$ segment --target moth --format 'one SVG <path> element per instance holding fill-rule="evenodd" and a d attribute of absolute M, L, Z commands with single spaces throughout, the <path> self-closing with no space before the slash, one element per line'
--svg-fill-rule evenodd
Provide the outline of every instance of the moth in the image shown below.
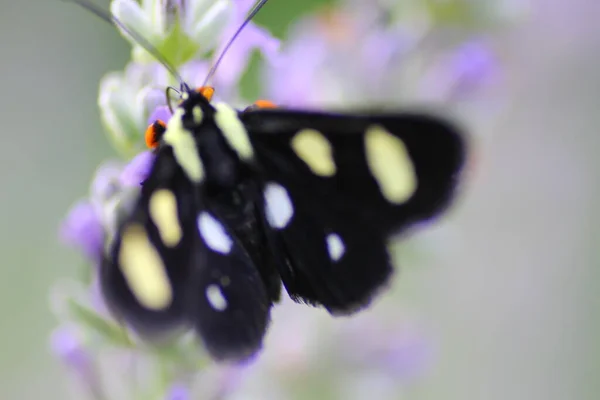
<path fill-rule="evenodd" d="M 447 120 L 426 114 L 402 112 L 386 114 L 345 114 L 283 109 L 261 101 L 241 111 L 221 102 L 212 103 L 213 88 L 206 86 L 194 90 L 182 83 L 180 102 L 169 121 L 157 121 L 148 128 L 145 141 L 155 151 L 155 159 L 131 210 L 120 221 L 99 269 L 102 292 L 112 312 L 141 336 L 152 340 L 181 329 L 193 329 L 215 361 L 241 361 L 259 352 L 269 324 L 271 307 L 280 300 L 282 285 L 292 300 L 324 308 L 333 315 L 348 315 L 365 308 L 388 281 L 394 270 L 387 247 L 389 239 L 415 223 L 432 218 L 446 209 L 455 195 L 468 150 L 464 134 Z"/>

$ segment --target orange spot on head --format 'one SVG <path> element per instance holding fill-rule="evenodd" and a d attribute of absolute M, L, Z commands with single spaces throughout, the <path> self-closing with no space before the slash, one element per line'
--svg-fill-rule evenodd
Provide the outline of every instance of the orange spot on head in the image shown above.
<path fill-rule="evenodd" d="M 146 145 L 149 149 L 153 149 L 157 148 L 161 138 L 164 133 L 166 129 L 166 124 L 161 120 L 157 120 L 150 125 L 149 125 L 145 133 L 145 141 Z"/>
<path fill-rule="evenodd" d="M 211 101 L 214 94 L 214 88 L 209 86 L 204 86 L 197 89 L 197 92 L 204 96 L 208 101 Z"/>
<path fill-rule="evenodd" d="M 268 108 L 277 108 L 277 105 L 274 103 L 268 100 L 258 100 L 254 102 L 254 106 L 257 108 L 261 109 Z"/>

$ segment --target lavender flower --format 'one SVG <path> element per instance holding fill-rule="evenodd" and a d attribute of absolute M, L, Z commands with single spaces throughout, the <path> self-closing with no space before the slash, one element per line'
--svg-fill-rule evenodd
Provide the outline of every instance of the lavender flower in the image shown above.
<path fill-rule="evenodd" d="M 100 83 L 100 92 L 98 100 L 102 121 L 114 147 L 124 155 L 131 156 L 141 149 L 146 120 L 150 112 L 159 105 L 164 103 L 164 88 L 169 84 L 169 77 L 163 66 L 156 63 L 142 64 L 133 62 L 128 65 L 124 72 L 114 72 L 105 76 Z"/>
<path fill-rule="evenodd" d="M 423 31 L 431 29 L 449 28 L 489 30 L 491 28 L 512 24 L 528 15 L 531 1 L 525 0 L 499 0 L 490 2 L 475 0 L 456 0 L 434 1 L 408 0 L 399 1 L 395 0 L 374 0 L 375 6 L 385 11 L 386 18 L 391 24 L 405 27 L 411 29 Z M 342 0 L 351 7 L 361 7 L 365 5 L 365 0 Z"/>
<path fill-rule="evenodd" d="M 372 313 L 358 316 L 342 325 L 343 330 L 339 332 L 339 339 L 337 343 L 340 352 L 345 358 L 344 367 L 350 369 L 364 369 L 377 370 L 383 375 L 387 375 L 399 383 L 410 383 L 428 371 L 433 359 L 433 341 L 414 323 L 408 314 L 390 321 L 382 319 L 382 314 Z M 352 352 L 343 352 L 342 350 L 349 348 L 356 349 Z"/>
<path fill-rule="evenodd" d="M 177 383 L 172 385 L 169 389 L 165 400 L 191 400 L 190 390 L 187 386 L 179 383 Z"/>
<path fill-rule="evenodd" d="M 234 15 L 235 9 L 229 1 L 225 0 L 212 1 L 208 0 L 187 0 L 175 1 L 153 0 L 113 0 L 111 4 L 111 12 L 126 26 L 136 32 L 149 42 L 165 57 L 172 63 L 176 65 L 181 65 L 194 58 L 199 54 L 205 54 L 216 47 L 223 32 Z M 124 37 L 131 42 L 133 49 L 133 59 L 140 62 L 155 61 L 137 41 L 121 30 Z M 175 45 L 169 41 L 177 41 Z"/>
<path fill-rule="evenodd" d="M 383 10 L 361 3 L 362 7 L 352 1 L 350 6 L 303 19 L 291 29 L 290 38 L 283 49 L 277 63 L 265 68 L 264 77 L 266 92 L 265 96 L 285 106 L 319 108 L 343 108 L 347 109 L 373 107 L 392 109 L 412 103 L 424 103 L 429 105 L 446 106 L 451 102 L 468 98 L 472 92 L 491 81 L 497 69 L 493 54 L 483 38 L 475 41 L 465 35 L 465 40 L 445 43 L 442 34 L 438 34 L 433 28 L 424 31 L 391 24 L 382 23 Z"/>
<path fill-rule="evenodd" d="M 212 61 L 207 58 L 211 51 L 218 54 L 239 26 L 250 6 L 249 1 L 207 0 L 185 0 L 175 1 L 153 0 L 112 0 L 111 7 L 112 14 L 127 27 L 140 35 L 155 48 L 158 53 L 177 69 L 186 83 L 193 87 L 200 86 L 206 77 Z M 179 88 L 179 83 L 135 39 L 121 30 L 123 35 L 133 44 L 133 60 L 124 71 L 109 74 L 101 81 L 99 100 L 102 120 L 113 144 L 123 155 L 130 156 L 140 151 L 143 143 L 142 137 L 149 116 L 158 106 L 166 106 L 165 88 L 170 85 Z M 214 76 L 213 82 L 218 88 L 216 99 L 225 98 L 231 102 L 240 104 L 241 100 L 237 88 L 239 78 L 246 69 L 250 53 L 255 49 L 259 50 L 270 60 L 274 59 L 279 42 L 266 31 L 251 23 L 246 28 L 243 36 L 230 48 L 222 65 Z"/>
<path fill-rule="evenodd" d="M 207 369 L 203 354 L 194 337 L 184 335 L 159 348 L 139 346 L 130 330 L 114 321 L 105 305 L 100 289 L 98 271 L 107 242 L 115 233 L 117 224 L 135 203 L 140 191 L 140 185 L 149 173 L 154 157 L 150 151 L 140 151 L 144 142 L 142 138 L 147 125 L 157 119 L 168 120 L 169 115 L 164 90 L 169 85 L 179 86 L 173 77 L 124 31 L 123 35 L 133 43 L 132 60 L 123 71 L 110 73 L 100 83 L 99 105 L 102 121 L 115 148 L 130 161 L 109 161 L 99 167 L 92 182 L 87 198 L 78 201 L 61 224 L 60 233 L 63 242 L 80 250 L 92 266 L 91 287 L 81 291 L 82 284 L 57 285 L 53 292 L 52 303 L 62 325 L 51 341 L 56 354 L 73 368 L 83 371 L 82 365 L 100 364 L 98 374 L 93 380 L 101 379 L 111 399 L 121 392 L 125 398 L 153 398 L 159 393 L 167 399 L 182 400 L 195 397 L 192 377 L 201 369 Z M 211 51 L 218 54 L 240 23 L 251 5 L 248 1 L 231 2 L 227 0 L 186 0 L 174 1 L 152 0 L 112 0 L 111 11 L 122 23 L 145 39 L 177 70 L 186 83 L 193 87 L 202 85 L 212 62 L 206 58 Z M 232 46 L 223 65 L 214 76 L 212 83 L 220 88 L 214 98 L 240 102 L 237 86 L 239 78 L 245 70 L 251 52 L 257 48 L 271 61 L 279 44 L 267 31 L 251 23 L 246 28 L 247 37 Z M 209 390 L 207 384 L 201 391 L 211 396 L 220 396 L 232 390 L 241 370 L 232 368 L 221 371 Z M 94 340 L 79 341 L 68 335 L 67 328 L 73 326 Z M 78 380 L 89 382 L 90 376 L 78 374 Z M 126 365 L 125 371 L 119 372 Z"/>
<path fill-rule="evenodd" d="M 77 381 L 88 395 L 98 398 L 102 398 L 102 390 L 99 384 L 91 354 L 86 348 L 81 332 L 76 328 L 72 326 L 62 326 L 52 333 L 50 342 L 51 350 L 62 362 L 65 366 L 70 374 L 77 377 Z"/>
<path fill-rule="evenodd" d="M 207 366 L 193 339 L 185 334 L 161 350 L 139 345 L 126 327 L 119 326 L 105 310 L 96 269 L 85 299 L 64 296 L 72 313 L 61 319 L 64 327 L 74 325 L 95 341 L 79 341 L 62 333 L 52 340 L 55 352 L 67 365 L 86 365 L 104 358 L 109 350 L 117 355 L 103 367 L 104 375 L 117 376 L 115 365 L 123 369 L 124 358 L 131 358 L 143 372 L 141 379 L 124 380 L 130 398 L 161 398 L 168 400 L 188 400 L 202 394 L 202 398 L 278 399 L 289 397 L 290 388 L 300 394 L 317 385 L 344 398 L 391 398 L 427 370 L 432 360 L 432 342 L 418 329 L 413 330 L 390 295 L 373 305 L 368 312 L 349 320 L 332 319 L 327 313 L 295 304 L 287 298 L 275 310 L 262 357 L 247 365 Z M 469 99 L 471 94 L 496 80 L 499 68 L 484 35 L 467 35 L 451 41 L 439 40 L 445 35 L 436 30 L 440 22 L 435 9 L 413 0 L 401 3 L 411 11 L 410 23 L 394 14 L 400 3 L 383 0 L 376 6 L 369 0 L 343 0 L 339 9 L 303 19 L 294 28 L 282 54 L 278 42 L 265 30 L 251 23 L 230 49 L 213 79 L 217 100 L 227 100 L 235 106 L 245 103 L 239 93 L 239 78 L 245 72 L 251 51 L 258 50 L 264 55 L 265 96 L 280 104 L 308 108 L 361 108 L 367 105 L 390 109 L 416 101 L 444 105 Z M 107 239 L 114 235 L 117 223 L 137 199 L 141 182 L 147 177 L 155 155 L 142 149 L 144 129 L 157 118 L 167 122 L 170 116 L 163 90 L 168 85 L 179 86 L 175 79 L 126 33 L 122 32 L 133 45 L 132 60 L 124 70 L 107 75 L 100 84 L 99 105 L 103 122 L 113 144 L 129 161 L 105 163 L 98 169 L 86 199 L 78 201 L 61 226 L 62 241 L 79 249 L 94 267 L 99 264 Z M 111 10 L 118 19 L 145 38 L 175 67 L 190 86 L 201 86 L 210 68 L 209 53 L 219 54 L 254 2 L 250 0 L 112 0 Z M 385 323 L 392 314 L 406 323 L 395 327 Z M 400 14 L 408 18 L 405 7 Z"/>
<path fill-rule="evenodd" d="M 113 162 L 107 162 L 99 167 L 92 182 L 88 199 L 82 199 L 77 202 L 70 211 L 60 227 L 60 236 L 64 243 L 77 248 L 94 264 L 99 264 L 104 246 L 104 242 L 106 235 L 114 232 L 118 218 L 118 213 L 124 211 L 126 205 L 133 200 L 141 182 L 146 178 L 153 158 L 152 152 L 142 152 L 131 160 L 129 164 L 124 164 Z"/>
<path fill-rule="evenodd" d="M 348 319 L 333 319 L 326 312 L 299 305 L 286 298 L 274 309 L 273 318 L 276 322 L 270 329 L 260 361 L 245 371 L 246 378 L 239 385 L 240 398 L 267 398 L 271 392 L 274 398 L 287 398 L 292 390 L 300 397 L 311 395 L 310 388 L 318 387 L 327 392 L 336 392 L 342 390 L 342 386 L 355 390 L 375 383 L 380 386 L 375 392 L 382 390 L 381 385 L 385 386 L 386 393 L 396 394 L 427 373 L 433 360 L 433 340 L 427 337 L 409 313 L 398 306 L 397 301 L 388 296 L 365 312 Z M 340 398 L 360 398 L 355 392 L 352 397 L 348 397 L 350 392 L 339 393 Z M 396 397 L 382 395 L 381 399 L 392 399 Z"/>
<path fill-rule="evenodd" d="M 145 151 L 140 153 L 131 160 L 131 162 L 124 167 L 119 176 L 119 180 L 120 184 L 126 187 L 133 187 L 138 186 L 145 180 L 149 173 L 152 164 L 154 160 L 154 154 L 150 151 Z"/>
<path fill-rule="evenodd" d="M 440 61 L 431 65 L 424 73 L 418 89 L 422 99 L 432 102 L 453 101 L 461 101 L 476 93 L 493 85 L 499 74 L 498 67 L 493 54 L 489 47 L 480 39 L 463 43 L 440 56 Z"/>
<path fill-rule="evenodd" d="M 280 42 L 269 34 L 265 29 L 254 24 L 250 23 L 243 32 L 232 45 L 229 50 L 225 55 L 215 77 L 215 81 L 219 84 L 219 91 L 224 90 L 220 87 L 230 88 L 234 87 L 239 83 L 239 79 L 245 70 L 245 67 L 248 63 L 251 52 L 256 49 L 261 51 L 267 63 L 271 64 L 276 63 L 278 59 Z M 241 25 L 255 2 L 254 0 L 237 0 L 237 6 L 233 15 L 232 21 L 224 32 L 223 37 L 223 47 Z M 220 54 L 223 49 L 222 46 L 217 53 Z"/>
<path fill-rule="evenodd" d="M 51 337 L 51 346 L 52 352 L 58 356 L 68 368 L 78 371 L 84 372 L 89 368 L 90 360 L 89 356 L 80 337 L 81 335 L 72 327 L 63 327 L 54 331 Z"/>
<path fill-rule="evenodd" d="M 72 208 L 62 225 L 60 235 L 63 242 L 80 249 L 86 257 L 97 262 L 99 260 L 102 250 L 103 237 L 104 233 L 99 216 L 95 212 L 93 207 L 88 201 L 81 201 Z"/>

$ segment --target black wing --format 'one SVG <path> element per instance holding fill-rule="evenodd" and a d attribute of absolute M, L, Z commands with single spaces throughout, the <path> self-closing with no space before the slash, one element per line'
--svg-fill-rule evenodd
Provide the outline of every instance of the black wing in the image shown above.
<path fill-rule="evenodd" d="M 141 194 L 131 214 L 122 221 L 101 270 L 103 293 L 113 313 L 121 318 L 145 339 L 158 339 L 170 333 L 177 333 L 179 328 L 185 329 L 194 328 L 212 357 L 221 360 L 238 360 L 246 358 L 260 349 L 269 319 L 271 300 L 277 294 L 275 284 L 268 293 L 260 273 L 242 245 L 222 220 L 218 210 L 209 209 L 206 203 L 202 185 L 195 185 L 190 182 L 174 158 L 170 147 L 164 146 L 159 152 L 148 178 L 143 184 Z"/>
<path fill-rule="evenodd" d="M 170 147 L 164 146 L 159 152 L 147 179 L 142 186 L 140 195 L 130 214 L 120 221 L 117 231 L 101 267 L 101 285 L 104 297 L 113 313 L 124 321 L 143 337 L 151 339 L 159 338 L 175 330 L 186 328 L 185 305 L 185 289 L 190 278 L 191 269 L 190 256 L 195 242 L 189 238 L 195 236 L 193 223 L 195 211 L 192 185 L 176 162 Z"/>
<path fill-rule="evenodd" d="M 194 266 L 188 291 L 188 313 L 190 320 L 213 358 L 219 360 L 242 360 L 248 358 L 261 349 L 264 337 L 270 318 L 270 311 L 272 304 L 271 296 L 257 266 L 248 253 L 247 243 L 241 242 L 239 236 L 228 226 L 227 219 L 215 208 L 203 204 L 196 219 L 199 235 L 191 255 Z"/>
<path fill-rule="evenodd" d="M 281 276 L 291 298 L 325 306 L 331 313 L 350 313 L 367 304 L 375 293 L 388 279 L 392 271 L 386 246 L 389 236 L 401 231 L 413 223 L 433 217 L 444 209 L 452 198 L 465 160 L 466 145 L 461 134 L 451 125 L 438 119 L 421 115 L 353 116 L 279 110 L 260 110 L 241 113 L 240 117 L 248 130 L 261 174 L 265 177 L 264 188 L 266 212 L 271 215 L 272 228 L 277 232 L 278 245 L 286 254 L 289 264 L 281 267 Z"/>

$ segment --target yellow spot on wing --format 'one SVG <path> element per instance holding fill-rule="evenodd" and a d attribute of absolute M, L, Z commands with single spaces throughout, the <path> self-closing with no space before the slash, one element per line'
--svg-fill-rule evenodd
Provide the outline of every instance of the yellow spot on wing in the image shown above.
<path fill-rule="evenodd" d="M 157 251 L 150 242 L 143 226 L 136 224 L 128 225 L 123 231 L 118 259 L 121 270 L 130 289 L 140 304 L 148 309 L 159 311 L 169 307 L 173 299 L 172 289 L 161 258 Z"/>
<path fill-rule="evenodd" d="M 203 165 L 197 150 L 195 141 L 192 134 L 189 130 L 184 129 L 182 121 L 184 110 L 180 108 L 175 111 L 168 124 L 166 131 L 163 136 L 163 141 L 172 147 L 176 160 L 188 177 L 191 180 L 197 183 L 201 182 L 204 176 Z"/>
<path fill-rule="evenodd" d="M 373 126 L 366 130 L 365 141 L 367 163 L 373 176 L 377 182 L 384 197 L 390 202 L 396 204 L 401 204 L 409 200 L 415 192 L 417 187 L 417 179 L 412 161 L 404 143 L 400 138 L 394 136 L 381 126 Z"/>
<path fill-rule="evenodd" d="M 201 107 L 197 105 L 198 106 L 193 107 L 192 111 L 194 123 L 196 124 L 200 124 L 202 121 L 203 117 L 203 113 Z"/>
<path fill-rule="evenodd" d="M 182 237 L 182 230 L 179 222 L 176 197 L 170 190 L 164 189 L 160 189 L 151 195 L 149 202 L 149 213 L 152 220 L 156 226 L 162 241 L 167 247 L 174 247 L 179 243 Z"/>
<path fill-rule="evenodd" d="M 215 105 L 216 112 L 214 116 L 215 122 L 230 145 L 243 160 L 250 160 L 253 156 L 253 148 L 249 138 L 248 133 L 238 115 L 237 111 L 224 103 L 219 103 Z"/>
<path fill-rule="evenodd" d="M 313 129 L 304 129 L 297 133 L 292 140 L 291 144 L 294 151 L 298 157 L 308 165 L 312 172 L 319 176 L 328 177 L 333 176 L 336 172 L 336 166 L 333 159 L 331 143 L 318 131 Z"/>

